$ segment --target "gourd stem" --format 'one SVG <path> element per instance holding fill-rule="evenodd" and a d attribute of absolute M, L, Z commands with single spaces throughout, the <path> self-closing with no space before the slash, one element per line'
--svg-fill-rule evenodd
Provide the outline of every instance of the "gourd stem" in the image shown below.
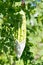
<path fill-rule="evenodd" d="M 25 4 L 25 2 L 26 1 L 22 0 L 22 4 Z"/>

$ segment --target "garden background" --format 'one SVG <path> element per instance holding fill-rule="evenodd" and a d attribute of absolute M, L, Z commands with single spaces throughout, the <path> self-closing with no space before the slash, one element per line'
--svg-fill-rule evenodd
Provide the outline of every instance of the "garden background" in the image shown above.
<path fill-rule="evenodd" d="M 25 0 L 25 5 L 23 8 L 21 5 L 21 1 L 19 0 L 0 0 L 0 65 L 43 65 L 43 0 Z M 26 20 L 26 45 L 22 55 L 20 59 L 17 59 L 14 48 L 14 42 L 15 42 L 13 34 L 15 29 L 14 28 L 15 24 L 17 28 L 17 25 L 16 25 L 20 20 L 21 22 L 21 15 L 19 13 L 21 9 L 25 12 Z M 17 13 L 19 14 L 16 14 Z M 15 21 L 17 22 L 14 22 Z"/>

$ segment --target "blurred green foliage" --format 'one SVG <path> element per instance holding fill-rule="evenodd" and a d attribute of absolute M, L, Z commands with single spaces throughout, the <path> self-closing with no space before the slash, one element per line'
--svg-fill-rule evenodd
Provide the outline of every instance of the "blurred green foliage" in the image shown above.
<path fill-rule="evenodd" d="M 22 4 L 18 5 L 17 4 L 20 3 L 15 0 L 0 0 L 0 65 L 11 65 L 17 61 L 18 62 L 17 65 L 19 65 L 19 64 L 20 61 L 21 61 L 21 64 L 20 65 L 22 65 L 22 62 L 24 63 L 24 65 L 43 65 L 43 51 L 41 51 L 40 52 L 40 48 L 42 50 L 43 48 L 43 46 L 40 46 L 40 44 L 43 44 L 43 4 L 42 0 L 41 1 L 31 0 L 32 1 L 29 0 L 28 4 L 26 0 L 25 4 L 26 2 L 25 7 L 26 8 L 22 8 L 21 5 Z M 27 31 L 26 45 L 23 53 L 21 57 L 19 62 L 19 58 L 18 60 L 17 60 L 14 49 L 15 44 L 13 43 L 15 42 L 13 34 L 15 29 L 14 30 L 15 23 L 14 25 L 14 20 L 17 24 L 18 21 L 21 21 L 21 14 L 20 16 L 19 11 L 22 9 L 23 9 L 26 15 L 27 30 L 26 33 Z M 18 3 L 15 5 L 16 1 Z M 17 11 L 18 13 L 16 16 Z M 22 60 L 24 61 L 22 61 L 20 60 Z"/>

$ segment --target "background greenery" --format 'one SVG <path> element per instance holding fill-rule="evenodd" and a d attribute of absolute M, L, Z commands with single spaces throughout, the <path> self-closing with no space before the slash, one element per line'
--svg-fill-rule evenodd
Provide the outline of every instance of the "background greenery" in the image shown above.
<path fill-rule="evenodd" d="M 18 0 L 20 2 L 17 2 L 17 0 L 0 0 L 0 65 L 12 65 L 13 64 L 14 65 L 16 62 L 16 65 L 43 65 L 43 0 L 33 0 L 29 1 L 31 0 L 26 0 L 25 2 L 25 4 L 26 2 L 25 7 L 23 7 L 21 6 L 21 2 L 22 1 Z M 14 22 L 19 23 L 17 22 L 21 21 L 21 14 L 20 16 L 19 12 L 22 8 L 23 9 L 23 11 L 24 11 L 26 15 L 26 21 L 27 25 L 26 29 L 27 27 L 26 33 L 27 31 L 26 40 L 26 45 L 23 53 L 20 59 L 17 59 L 15 54 L 14 47 L 15 46 L 14 42 L 15 42 L 13 34 L 15 29 L 14 28 L 15 25 Z M 16 16 L 17 11 L 18 13 Z"/>

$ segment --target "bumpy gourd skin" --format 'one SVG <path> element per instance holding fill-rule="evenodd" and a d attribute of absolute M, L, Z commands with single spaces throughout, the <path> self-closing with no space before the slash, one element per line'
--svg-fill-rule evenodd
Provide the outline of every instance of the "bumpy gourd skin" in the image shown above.
<path fill-rule="evenodd" d="M 14 34 L 15 40 L 19 41 L 17 42 L 19 43 L 23 41 L 24 39 L 26 42 L 26 19 L 25 14 L 23 10 L 22 9 L 19 13 L 22 15 L 22 19 L 21 22 L 18 22 L 16 23 L 18 28 L 17 29 L 16 31 L 16 26 L 15 24 L 15 29 Z"/>
<path fill-rule="evenodd" d="M 18 26 L 17 31 L 15 26 L 15 29 L 14 33 L 15 43 L 15 52 L 18 59 L 20 58 L 24 50 L 26 41 L 26 18 L 25 13 L 22 9 L 19 13 L 22 15 L 22 20 L 17 23 L 17 28 Z"/>

